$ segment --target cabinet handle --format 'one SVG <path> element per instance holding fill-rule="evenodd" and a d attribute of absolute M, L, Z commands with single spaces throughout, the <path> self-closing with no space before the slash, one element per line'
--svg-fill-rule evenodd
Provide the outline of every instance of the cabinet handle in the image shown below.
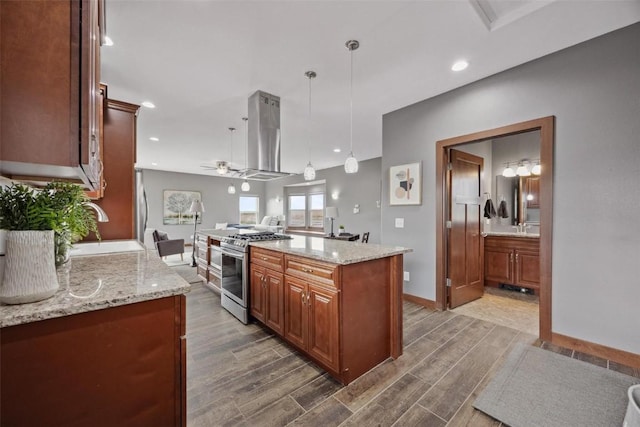
<path fill-rule="evenodd" d="M 307 293 L 307 304 L 309 304 L 309 301 L 310 297 L 309 293 Z"/>
<path fill-rule="evenodd" d="M 260 258 L 264 261 L 268 261 L 268 258 L 266 257 L 262 257 Z"/>
<path fill-rule="evenodd" d="M 303 267 L 301 269 L 303 272 L 312 273 L 315 271 L 312 269 L 310 269 Z"/>
<path fill-rule="evenodd" d="M 518 262 L 519 256 L 520 255 L 516 253 L 515 257 L 516 261 L 517 264 Z"/>
<path fill-rule="evenodd" d="M 513 253 L 510 253 L 510 261 L 512 264 L 513 260 Z"/>
<path fill-rule="evenodd" d="M 304 292 L 300 294 L 302 295 L 301 296 L 302 304 L 305 305 L 305 296 Z"/>

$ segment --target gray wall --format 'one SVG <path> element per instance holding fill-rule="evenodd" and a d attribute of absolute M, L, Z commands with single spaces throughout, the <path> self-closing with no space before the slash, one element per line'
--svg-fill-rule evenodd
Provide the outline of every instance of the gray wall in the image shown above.
<path fill-rule="evenodd" d="M 334 206 L 338 207 L 340 217 L 334 223 L 334 232 L 337 232 L 337 227 L 341 224 L 345 226 L 347 231 L 356 234 L 370 232 L 369 243 L 380 243 L 380 209 L 376 204 L 381 198 L 380 192 L 381 170 L 381 158 L 375 158 L 359 162 L 359 170 L 357 174 L 347 175 L 342 166 L 316 171 L 316 180 L 324 180 L 326 187 L 326 206 Z M 283 186 L 306 182 L 301 174 L 289 177 L 267 182 L 265 193 L 268 215 L 283 215 Z M 353 213 L 354 204 L 360 204 L 360 210 L 358 214 Z M 334 192 L 338 192 L 338 199 L 334 201 L 331 197 Z M 330 222 L 326 220 L 325 229 L 328 233 L 330 226 Z"/>
<path fill-rule="evenodd" d="M 194 225 L 163 225 L 163 190 L 178 190 L 201 191 L 205 211 L 202 216 L 202 223 L 198 225 L 198 229 L 213 228 L 217 222 L 239 223 L 239 195 L 254 195 L 260 197 L 260 204 L 259 221 L 265 212 L 264 182 L 250 181 L 251 190 L 245 193 L 240 191 L 242 180 L 207 176 L 203 175 L 180 173 L 143 169 L 143 179 L 148 202 L 149 214 L 147 228 L 163 230 L 167 232 L 171 238 L 183 238 L 188 241 L 194 230 Z M 236 194 L 232 195 L 228 194 L 227 189 L 232 181 L 236 187 Z"/>
<path fill-rule="evenodd" d="M 520 66 L 469 85 L 383 116 L 383 171 L 392 165 L 421 160 L 423 165 L 423 204 L 415 207 L 388 207 L 388 178 L 383 173 L 382 242 L 412 247 L 416 250 L 405 257 L 405 270 L 411 271 L 411 282 L 405 284 L 405 292 L 435 300 L 435 145 L 439 140 L 551 115 L 556 116 L 553 230 L 552 332 L 640 354 L 640 284 L 636 267 L 640 258 L 640 50 L 640 23 L 628 27 Z M 393 217 L 405 217 L 405 229 L 393 228 Z"/>

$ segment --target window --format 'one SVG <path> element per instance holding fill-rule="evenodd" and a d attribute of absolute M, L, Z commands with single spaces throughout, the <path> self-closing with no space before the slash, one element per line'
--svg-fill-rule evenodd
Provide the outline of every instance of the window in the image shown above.
<path fill-rule="evenodd" d="M 255 196 L 239 196 L 240 224 L 258 224 L 259 204 L 259 197 Z"/>
<path fill-rule="evenodd" d="M 300 188 L 298 185 L 287 189 L 287 227 L 291 229 L 313 231 L 324 231 L 324 217 L 325 199 L 324 186 L 316 186 L 313 188 Z"/>

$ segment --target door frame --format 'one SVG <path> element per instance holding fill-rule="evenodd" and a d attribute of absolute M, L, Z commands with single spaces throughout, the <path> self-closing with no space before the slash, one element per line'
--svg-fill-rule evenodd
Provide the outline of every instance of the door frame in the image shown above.
<path fill-rule="evenodd" d="M 545 117 L 478 132 L 437 141 L 436 148 L 436 307 L 440 310 L 446 310 L 446 253 L 446 218 L 447 211 L 446 200 L 447 170 L 446 165 L 448 161 L 447 150 L 458 145 L 533 131 L 540 130 L 540 164 L 543 171 L 540 177 L 540 251 L 539 328 L 539 336 L 541 340 L 551 341 L 552 321 L 552 301 L 551 297 L 552 283 L 552 259 L 553 183 L 553 160 L 555 125 L 555 116 Z"/>

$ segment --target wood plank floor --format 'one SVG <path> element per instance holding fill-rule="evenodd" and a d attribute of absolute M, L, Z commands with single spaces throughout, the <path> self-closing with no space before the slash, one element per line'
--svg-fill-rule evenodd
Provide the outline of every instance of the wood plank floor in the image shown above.
<path fill-rule="evenodd" d="M 397 360 L 387 360 L 345 388 L 266 329 L 256 324 L 244 325 L 220 307 L 220 297 L 200 284 L 194 284 L 187 298 L 187 394 L 188 426 L 339 426 L 501 426 L 498 422 L 470 406 L 517 342 L 540 345 L 536 337 L 504 326 L 454 313 L 433 311 L 408 302 L 404 303 L 404 355 Z M 625 367 L 611 366 L 604 361 L 611 369 L 625 370 Z M 562 353 L 562 348 L 548 348 Z M 602 360 L 588 361 L 602 365 Z"/>

